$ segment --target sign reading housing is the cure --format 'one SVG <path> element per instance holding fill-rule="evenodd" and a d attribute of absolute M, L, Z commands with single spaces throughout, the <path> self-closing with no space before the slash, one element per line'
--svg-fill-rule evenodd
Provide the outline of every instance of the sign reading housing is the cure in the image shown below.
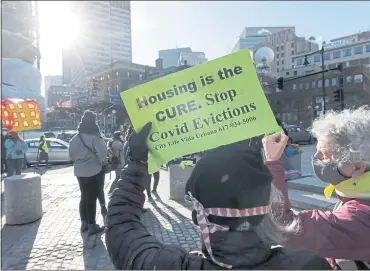
<path fill-rule="evenodd" d="M 136 87 L 120 94 L 136 131 L 140 130 L 147 122 L 151 121 L 153 125 L 147 141 L 149 149 L 149 174 L 157 171 L 164 163 L 187 154 L 195 153 L 272 132 L 281 131 L 271 110 L 255 71 L 248 48 L 246 49 L 217 59 L 158 79 Z"/>

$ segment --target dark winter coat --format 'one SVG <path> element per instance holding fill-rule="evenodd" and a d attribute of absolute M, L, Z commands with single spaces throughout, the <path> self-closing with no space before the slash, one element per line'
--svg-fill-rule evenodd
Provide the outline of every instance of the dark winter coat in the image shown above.
<path fill-rule="evenodd" d="M 130 163 L 122 172 L 122 180 L 118 180 L 118 188 L 112 194 L 108 210 L 106 238 L 107 249 L 110 257 L 116 269 L 123 269 L 136 270 L 140 269 L 173 270 L 197 270 L 222 269 L 200 253 L 190 253 L 180 246 L 175 244 L 171 245 L 164 245 L 149 233 L 141 221 L 143 205 L 145 201 L 144 188 L 148 179 L 147 168 L 146 164 Z M 264 245 L 254 232 L 237 232 L 217 232 L 211 236 L 211 240 L 214 256 L 222 262 L 232 264 L 234 269 L 295 269 L 330 270 L 331 268 L 327 261 L 313 252 L 302 249 L 294 249 L 278 247 L 273 249 Z"/>

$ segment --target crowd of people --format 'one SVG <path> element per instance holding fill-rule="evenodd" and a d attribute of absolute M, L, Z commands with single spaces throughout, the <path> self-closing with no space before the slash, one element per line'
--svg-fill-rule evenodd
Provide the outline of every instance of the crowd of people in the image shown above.
<path fill-rule="evenodd" d="M 148 174 L 148 150 L 146 142 L 152 124 L 148 122 L 138 134 L 130 127 L 124 134 L 120 131 L 115 132 L 111 141 L 106 144 L 96 123 L 96 114 L 86 110 L 78 127 L 78 132 L 70 141 L 69 154 L 74 166 L 74 174 L 78 181 L 81 193 L 79 208 L 81 223 L 81 231 L 93 235 L 105 230 L 107 250 L 116 269 L 302 269 L 325 270 L 329 269 L 370 270 L 370 107 L 362 107 L 356 110 L 348 109 L 338 112 L 330 112 L 314 121 L 311 131 L 317 140 L 316 152 L 312 160 L 312 167 L 318 179 L 327 184 L 324 194 L 329 198 L 335 190 L 338 202 L 332 211 L 308 210 L 297 212 L 292 210 L 281 157 L 287 145 L 288 137 L 284 132 L 263 137 L 261 144 L 250 144 L 250 139 L 214 149 L 197 162 L 187 182 L 184 197 L 193 204 L 192 220 L 200 228 L 201 250 L 194 252 L 189 252 L 177 244 L 165 245 L 150 234 L 141 220 L 145 199 L 152 200 L 152 193 L 158 192 L 159 172 Z M 2 140 L 7 150 L 2 160 L 3 168 L 7 167 L 8 175 L 20 174 L 27 146 L 16 133 L 3 130 Z M 115 172 L 115 178 L 108 192 L 110 200 L 107 208 L 104 192 L 105 177 L 108 172 Z M 45 140 L 41 136 L 39 146 L 41 159 L 48 161 Z M 96 224 L 96 206 L 98 200 L 104 220 L 103 226 Z M 152 176 L 154 180 L 153 189 L 151 182 Z"/>

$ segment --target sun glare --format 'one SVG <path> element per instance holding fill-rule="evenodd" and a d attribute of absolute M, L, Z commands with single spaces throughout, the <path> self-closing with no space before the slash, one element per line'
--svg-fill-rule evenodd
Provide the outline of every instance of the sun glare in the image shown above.
<path fill-rule="evenodd" d="M 39 1 L 40 27 L 41 37 L 42 43 L 49 47 L 49 46 L 68 47 L 75 41 L 78 36 L 80 29 L 80 25 L 77 17 L 70 10 L 68 1 Z"/>

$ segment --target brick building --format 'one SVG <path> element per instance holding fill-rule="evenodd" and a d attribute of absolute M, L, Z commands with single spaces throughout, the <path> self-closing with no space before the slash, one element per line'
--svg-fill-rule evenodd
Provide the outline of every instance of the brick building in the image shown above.
<path fill-rule="evenodd" d="M 284 122 L 291 124 L 295 124 L 307 127 L 311 126 L 313 119 L 323 114 L 323 103 L 322 74 L 319 73 L 311 76 L 303 77 L 298 77 L 293 80 L 284 82 L 284 89 L 281 91 L 274 91 L 275 85 L 269 87 L 265 85 L 265 92 L 274 113 Z M 343 68 L 344 98 L 344 103 L 346 107 L 358 107 L 362 105 L 370 105 L 370 65 L 360 65 L 356 66 Z M 326 110 L 337 109 L 340 103 L 334 101 L 334 91 L 338 89 L 338 84 L 340 73 L 339 71 L 330 71 L 325 74 Z"/>

